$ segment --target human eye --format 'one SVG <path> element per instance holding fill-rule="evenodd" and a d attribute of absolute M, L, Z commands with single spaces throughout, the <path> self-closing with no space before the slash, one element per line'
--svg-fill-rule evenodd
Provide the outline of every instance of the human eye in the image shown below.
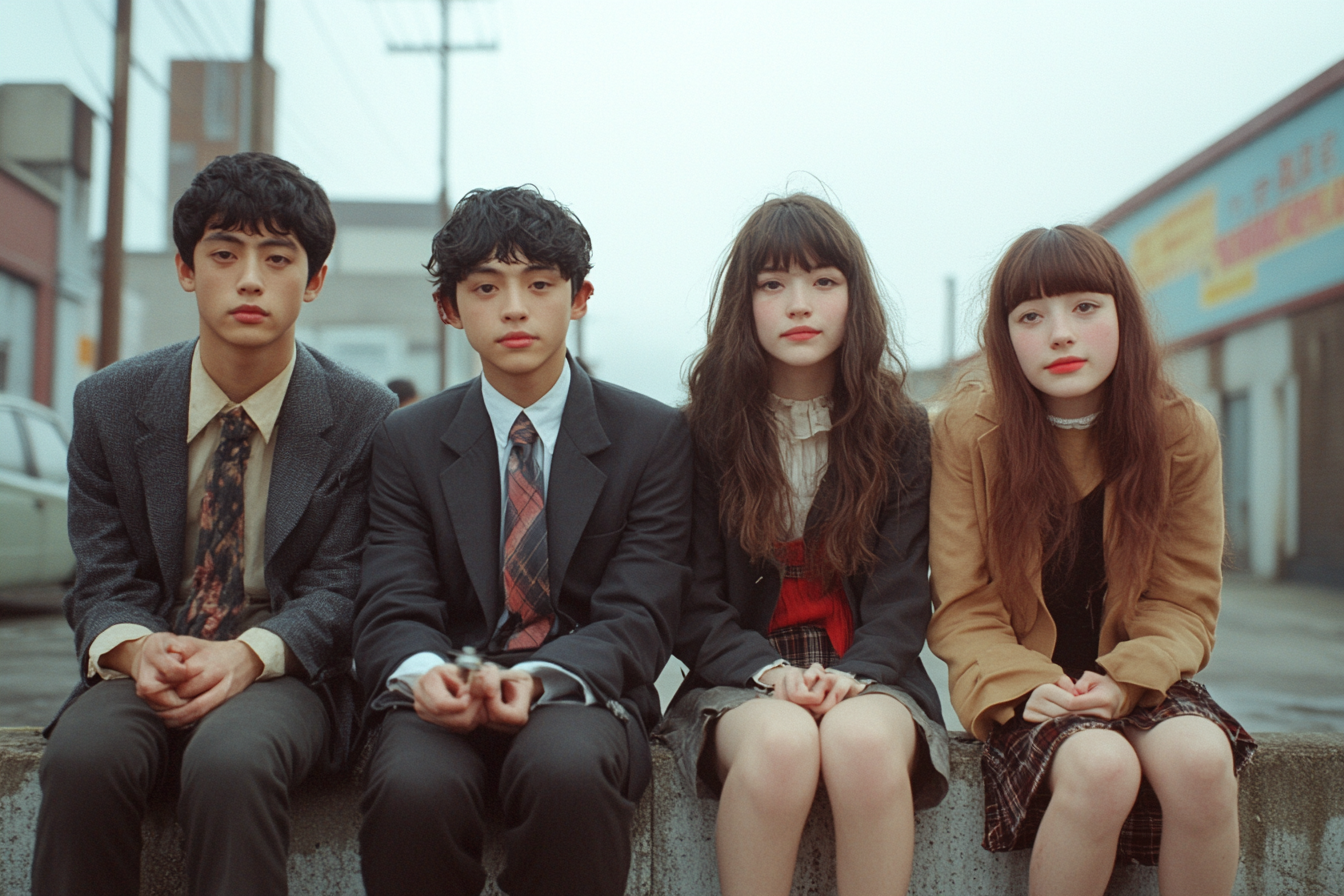
<path fill-rule="evenodd" d="M 1085 314 L 1095 310 L 1100 307 L 1100 303 L 1089 300 L 1081 302 L 1076 306 L 1075 310 Z"/>
<path fill-rule="evenodd" d="M 772 278 L 765 278 L 767 279 L 758 280 L 756 290 L 774 291 L 782 288 L 782 284 L 778 279 Z"/>
<path fill-rule="evenodd" d="M 284 266 L 291 263 L 292 259 L 285 255 L 281 254 L 274 254 L 268 257 L 269 262 L 277 266 Z"/>
<path fill-rule="evenodd" d="M 1020 323 L 1033 323 L 1043 318 L 1038 311 L 1026 311 L 1019 315 L 1017 319 Z"/>
<path fill-rule="evenodd" d="M 472 286 L 472 291 L 473 291 L 484 296 L 492 295 L 497 289 L 494 284 L 486 282 L 482 282 Z"/>

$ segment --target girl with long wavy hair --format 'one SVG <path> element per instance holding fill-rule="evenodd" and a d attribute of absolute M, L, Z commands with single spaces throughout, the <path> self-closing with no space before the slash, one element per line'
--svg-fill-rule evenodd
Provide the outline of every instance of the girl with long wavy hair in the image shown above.
<path fill-rule="evenodd" d="M 1102 894 L 1117 860 L 1156 864 L 1163 895 L 1230 893 L 1239 851 L 1236 773 L 1255 749 L 1253 740 L 1191 677 L 1208 662 L 1219 608 L 1224 531 L 1219 437 L 1214 419 L 1167 382 L 1139 289 L 1120 255 L 1103 237 L 1079 225 L 1028 231 L 1009 248 L 992 279 L 982 337 L 989 376 L 966 380 L 934 424 L 931 554 L 935 612 L 929 631 L 930 647 L 949 664 L 952 703 L 966 729 L 986 743 L 982 761 L 986 790 L 986 848 L 997 851 L 1033 846 L 1029 883 L 1033 894 Z"/>
<path fill-rule="evenodd" d="M 931 610 L 927 579 L 928 430 L 925 413 L 903 394 L 903 367 L 888 341 L 888 325 L 867 252 L 845 217 L 820 198 L 797 194 L 767 201 L 748 218 L 728 253 L 709 320 L 707 345 L 692 367 L 686 411 L 697 452 L 692 558 L 695 584 L 683 612 L 674 652 L 691 670 L 660 732 L 701 792 L 720 795 L 716 837 L 721 888 L 729 896 L 789 893 L 799 841 L 820 779 L 825 781 L 835 823 L 838 889 L 842 896 L 905 893 L 912 868 L 914 809 L 935 805 L 947 791 L 947 740 L 935 691 L 918 658 Z"/>

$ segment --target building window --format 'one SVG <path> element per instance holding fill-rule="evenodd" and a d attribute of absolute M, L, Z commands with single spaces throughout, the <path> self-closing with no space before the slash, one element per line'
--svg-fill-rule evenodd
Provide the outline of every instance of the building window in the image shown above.
<path fill-rule="evenodd" d="M 0 391 L 29 398 L 33 398 L 33 376 L 37 291 L 34 286 L 0 270 Z"/>

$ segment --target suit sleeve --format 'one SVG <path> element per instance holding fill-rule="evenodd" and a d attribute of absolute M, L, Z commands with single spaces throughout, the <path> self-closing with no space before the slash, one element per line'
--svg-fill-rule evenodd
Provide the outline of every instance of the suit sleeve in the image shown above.
<path fill-rule="evenodd" d="M 63 600 L 65 615 L 74 632 L 82 672 L 87 678 L 89 648 L 100 633 L 119 622 L 139 625 L 154 633 L 170 628 L 164 615 L 171 604 L 155 577 L 156 571 L 146 569 L 137 556 L 125 523 L 98 423 L 108 412 L 101 409 L 96 392 L 85 381 L 77 387 L 74 400 L 74 424 L 67 462 L 69 474 L 68 530 L 77 565 L 74 584 Z"/>
<path fill-rule="evenodd" d="M 1126 620 L 1126 639 L 1097 661 L 1125 690 L 1126 698 L 1120 715 L 1126 715 L 1139 705 L 1154 706 L 1161 702 L 1167 689 L 1180 678 L 1194 675 L 1207 664 L 1213 646 L 1215 625 L 1220 606 L 1222 557 L 1224 542 L 1221 449 L 1215 421 L 1205 409 L 1191 405 L 1192 420 L 1170 453 L 1170 509 L 1158 536 L 1152 568 L 1146 586 Z"/>
<path fill-rule="evenodd" d="M 890 685 L 899 685 L 908 668 L 917 663 L 931 615 L 928 569 L 928 520 L 930 477 L 929 433 L 927 419 L 922 412 L 897 461 L 899 481 L 894 475 L 878 526 L 877 563 L 865 578 L 857 599 L 858 609 L 853 643 L 835 668 Z"/>
<path fill-rule="evenodd" d="M 1044 655 L 1020 644 L 998 586 L 989 573 L 982 515 L 977 505 L 974 476 L 983 474 L 972 461 L 977 450 L 972 409 L 955 404 L 937 418 L 933 428 L 930 509 L 930 558 L 934 613 L 928 629 L 928 640 L 932 651 L 949 665 L 950 699 L 964 728 L 982 741 L 988 738 L 995 722 L 1004 723 L 1012 717 L 1015 704 L 1041 684 L 1057 681 L 1064 671 Z"/>
<path fill-rule="evenodd" d="M 668 413 L 654 448 L 643 457 L 644 464 L 626 513 L 626 526 L 590 602 L 589 621 L 572 634 L 550 641 L 534 653 L 533 660 L 553 663 L 581 677 L 601 702 L 610 701 L 638 686 L 653 682 L 669 657 L 683 597 L 689 585 L 690 571 L 686 563 L 691 521 L 692 457 L 690 434 L 680 413 Z"/>
<path fill-rule="evenodd" d="M 349 671 L 354 602 L 359 587 L 361 562 L 368 529 L 369 470 L 373 434 L 392 407 L 390 394 L 386 405 L 379 403 L 343 444 L 342 462 L 332 487 L 340 490 L 339 503 L 309 559 L 295 572 L 287 602 L 260 626 L 281 638 L 310 681 L 317 682 Z"/>
<path fill-rule="evenodd" d="M 704 463 L 697 463 L 694 482 L 691 557 L 693 576 L 688 600 L 683 610 L 674 646 L 674 654 L 691 669 L 692 673 L 711 685 L 746 686 L 749 679 L 763 668 L 780 660 L 780 655 L 763 635 L 742 625 L 738 611 L 728 602 L 725 575 L 727 550 L 720 524 L 716 472 Z"/>
<path fill-rule="evenodd" d="M 442 587 L 435 561 L 433 527 L 398 444 L 385 423 L 379 426 L 373 444 L 369 501 L 369 536 L 355 610 L 355 659 L 357 676 L 368 698 L 375 698 L 386 689 L 388 679 L 404 660 L 423 651 L 443 656 L 455 646 L 444 631 L 445 604 L 441 594 Z"/>

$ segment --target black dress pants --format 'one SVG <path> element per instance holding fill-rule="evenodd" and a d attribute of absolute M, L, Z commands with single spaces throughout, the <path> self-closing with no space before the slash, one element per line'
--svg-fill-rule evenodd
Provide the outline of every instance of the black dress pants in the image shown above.
<path fill-rule="evenodd" d="M 619 896 L 624 892 L 631 858 L 630 829 L 636 802 L 628 792 L 630 759 L 625 724 L 604 707 L 549 703 L 536 708 L 522 731 L 510 737 L 482 729 L 463 736 L 419 719 L 412 710 L 389 711 L 367 771 L 360 838 L 362 871 L 368 896 L 427 894 L 478 896 L 486 878 L 481 864 L 487 794 L 497 788 L 503 817 L 506 866 L 497 883 L 509 896 Z"/>
<path fill-rule="evenodd" d="M 38 769 L 42 791 L 32 875 L 34 896 L 65 894 L 135 894 L 139 892 L 142 818 L 150 795 L 158 787 L 177 787 L 177 818 L 186 835 L 186 871 L 192 894 L 284 894 L 287 890 L 290 789 L 314 769 L 325 767 L 332 727 L 319 697 L 297 679 L 285 677 L 255 684 L 217 708 L 188 731 L 170 731 L 135 693 L 133 681 L 125 679 L 97 683 L 65 711 L 53 732 Z"/>

